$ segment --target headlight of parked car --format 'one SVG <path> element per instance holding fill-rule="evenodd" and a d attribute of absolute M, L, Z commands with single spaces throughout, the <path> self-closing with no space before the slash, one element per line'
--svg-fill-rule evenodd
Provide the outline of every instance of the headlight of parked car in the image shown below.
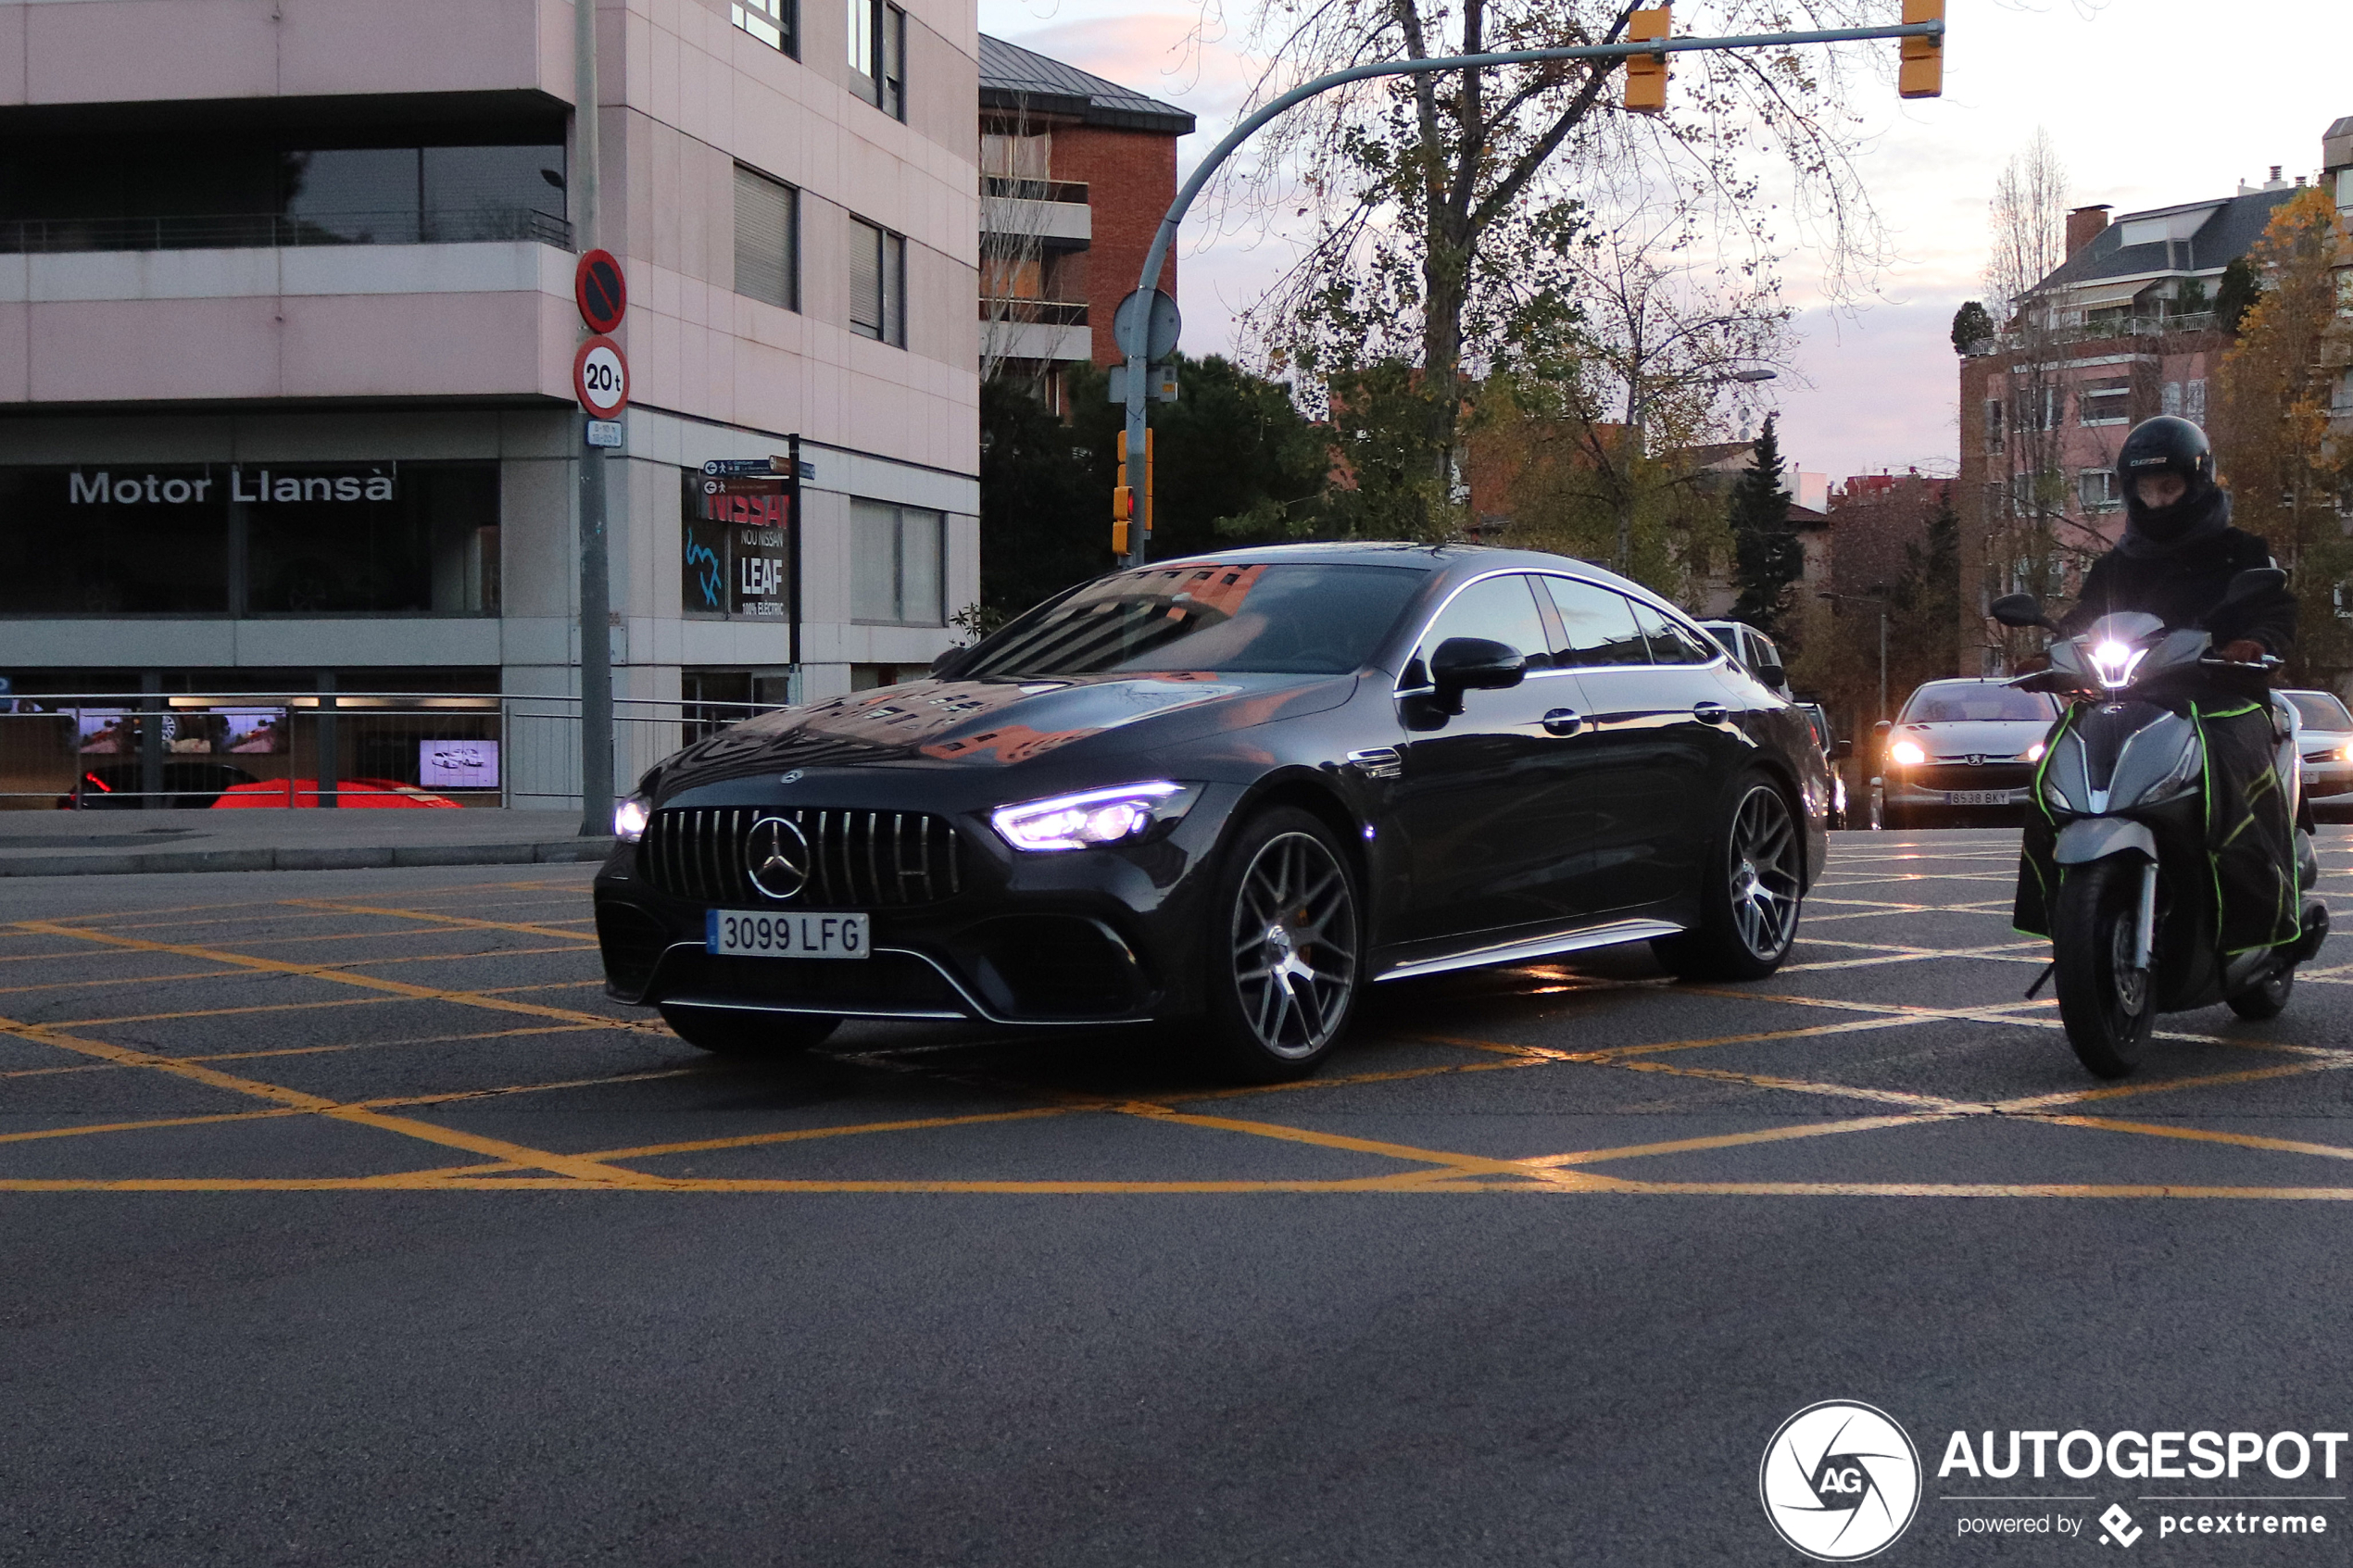
<path fill-rule="evenodd" d="M 1199 786 L 1164 781 L 1143 782 L 1060 796 L 997 808 L 991 814 L 992 824 L 1002 838 L 1017 849 L 1028 851 L 1075 850 L 1139 839 L 1160 823 L 1179 820 L 1199 794 Z"/>

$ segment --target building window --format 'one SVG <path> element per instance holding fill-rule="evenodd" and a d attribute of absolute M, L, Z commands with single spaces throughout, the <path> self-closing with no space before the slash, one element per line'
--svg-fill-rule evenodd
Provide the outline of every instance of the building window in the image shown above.
<path fill-rule="evenodd" d="M 2110 467 L 2081 470 L 2078 475 L 2078 494 L 2082 509 L 2087 513 L 2111 511 L 2121 505 L 2116 471 Z"/>
<path fill-rule="evenodd" d="M 2184 384 L 2184 397 L 2183 417 L 2196 423 L 2203 424 L 2207 416 L 2207 381 L 2201 378 L 2188 380 Z"/>
<path fill-rule="evenodd" d="M 2016 413 L 2013 422 L 2015 428 L 2022 432 L 2052 430 L 2059 424 L 2063 409 L 2063 389 L 2055 383 L 2020 388 L 2015 395 Z"/>
<path fill-rule="evenodd" d="M 851 506 L 852 620 L 862 623 L 937 626 L 944 624 L 944 515 L 938 511 L 856 499 Z"/>
<path fill-rule="evenodd" d="M 894 119 L 905 119 L 903 79 L 906 32 L 905 11 L 882 0 L 848 0 L 849 64 L 859 78 L 857 92 Z"/>
<path fill-rule="evenodd" d="M 2083 383 L 2079 392 L 2078 408 L 2079 423 L 2083 426 L 2124 424 L 2131 421 L 2131 382 L 2128 377 Z"/>
<path fill-rule="evenodd" d="M 861 335 L 898 346 L 905 347 L 905 238 L 853 217 L 849 221 L 850 266 L 850 325 Z"/>
<path fill-rule="evenodd" d="M 731 6 L 731 16 L 734 25 L 792 57 L 799 58 L 798 20 L 798 0 L 743 0 Z"/>
<path fill-rule="evenodd" d="M 1989 398 L 1984 401 L 1984 451 L 1992 455 L 1999 455 L 2005 451 L 2004 403 L 1999 398 Z"/>
<path fill-rule="evenodd" d="M 2183 387 L 2180 382 L 2169 381 L 2163 383 L 2160 393 L 2160 412 L 2167 416 L 2180 416 L 2183 407 Z"/>
<path fill-rule="evenodd" d="M 798 231 L 797 191 L 739 164 L 735 171 L 735 293 L 788 309 L 799 309 Z"/>

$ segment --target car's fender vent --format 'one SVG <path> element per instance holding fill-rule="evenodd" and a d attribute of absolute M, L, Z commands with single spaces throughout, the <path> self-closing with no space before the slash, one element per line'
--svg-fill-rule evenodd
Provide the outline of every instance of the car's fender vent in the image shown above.
<path fill-rule="evenodd" d="M 946 819 L 925 813 L 812 808 L 670 808 L 654 812 L 638 848 L 640 873 L 664 893 L 709 904 L 786 904 L 819 909 L 896 907 L 934 902 L 955 895 L 962 887 L 961 847 L 957 832 Z M 759 821 L 780 817 L 796 826 L 808 853 L 805 880 L 798 892 L 780 899 L 761 891 L 752 879 L 748 842 Z"/>
<path fill-rule="evenodd" d="M 595 909 L 597 934 L 609 983 L 618 991 L 632 996 L 642 994 L 671 938 L 669 935 L 651 915 L 630 905 L 610 900 L 599 900 Z"/>

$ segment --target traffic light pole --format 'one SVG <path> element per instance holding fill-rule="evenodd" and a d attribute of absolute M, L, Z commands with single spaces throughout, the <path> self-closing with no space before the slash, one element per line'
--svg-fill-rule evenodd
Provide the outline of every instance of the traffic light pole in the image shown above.
<path fill-rule="evenodd" d="M 1800 44 L 1910 39 L 1942 40 L 1947 27 L 1942 19 L 1888 26 L 1710 38 L 1678 38 L 1363 64 L 1317 77 L 1282 94 L 1242 120 L 1214 146 L 1180 188 L 1152 238 L 1139 275 L 1139 294 L 1151 295 L 1191 203 L 1226 160 L 1255 133 L 1290 108 L 1341 85 L 1383 77 L 1554 61 L 1625 59 L 1629 56 L 1776 48 Z M 1148 360 L 1140 331 L 1126 359 L 1126 425 L 1129 452 L 1145 450 Z M 1129 529 L 1128 565 L 1144 563 L 1150 505 L 1143 487 L 1135 487 L 1136 503 Z"/>

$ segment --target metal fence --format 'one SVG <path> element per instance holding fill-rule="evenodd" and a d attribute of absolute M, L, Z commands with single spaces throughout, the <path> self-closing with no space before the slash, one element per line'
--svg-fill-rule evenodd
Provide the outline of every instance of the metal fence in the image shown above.
<path fill-rule="evenodd" d="M 0 698 L 0 809 L 477 808 L 577 808 L 580 803 L 580 705 L 576 696 L 315 692 L 214 694 L 99 693 Z M 624 788 L 647 768 L 684 746 L 776 705 L 616 697 L 613 777 Z"/>

